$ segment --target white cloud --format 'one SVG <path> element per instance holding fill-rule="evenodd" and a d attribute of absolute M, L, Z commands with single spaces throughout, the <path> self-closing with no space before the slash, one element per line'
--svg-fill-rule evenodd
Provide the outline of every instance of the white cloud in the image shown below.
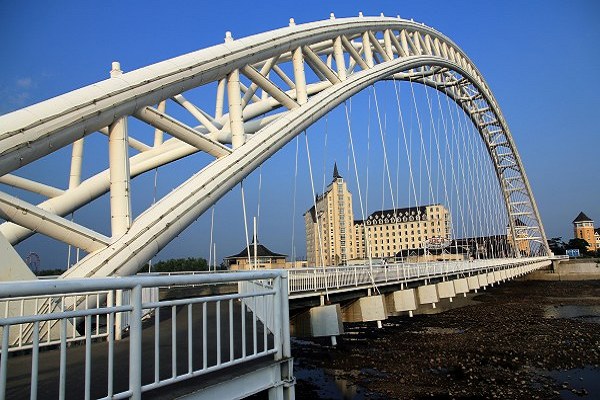
<path fill-rule="evenodd" d="M 31 78 L 29 77 L 24 77 L 26 78 L 21 78 L 17 79 L 16 84 L 18 87 L 25 88 L 29 88 L 31 87 L 33 82 Z"/>

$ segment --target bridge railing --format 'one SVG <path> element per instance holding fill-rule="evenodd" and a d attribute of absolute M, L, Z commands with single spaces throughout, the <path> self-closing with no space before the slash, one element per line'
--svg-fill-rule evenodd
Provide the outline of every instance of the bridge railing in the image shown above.
<path fill-rule="evenodd" d="M 1 352 L 0 367 L 0 399 L 9 396 L 37 398 L 38 394 L 64 399 L 68 390 L 71 399 L 75 390 L 78 398 L 140 398 L 144 392 L 229 367 L 266 357 L 276 361 L 290 357 L 289 324 L 286 271 L 267 270 L 240 273 L 88 279 L 13 282 L 0 284 L 0 304 L 8 304 L 4 317 L 0 319 Z M 252 281 L 269 282 L 247 292 L 189 296 L 169 299 L 143 298 L 143 290 L 161 288 L 227 285 Z M 120 314 L 127 315 L 126 340 L 117 341 L 116 322 Z M 249 302 L 267 305 L 261 315 L 244 305 Z M 98 360 L 98 352 L 108 356 L 96 365 L 91 365 Z M 120 302 L 114 301 L 116 291 L 123 292 Z M 19 334 L 27 339 L 14 341 L 9 339 Z M 84 366 L 72 364 L 79 356 Z M 52 366 L 44 364 L 53 356 L 55 361 Z M 80 387 L 74 388 L 71 383 L 75 378 Z M 119 370 L 128 371 L 128 377 L 123 377 Z"/>
<path fill-rule="evenodd" d="M 373 284 L 391 284 L 431 278 L 437 278 L 451 275 L 475 273 L 482 270 L 507 268 L 517 265 L 523 265 L 539 261 L 548 257 L 518 258 L 459 261 L 451 261 L 412 263 L 398 263 L 386 265 L 362 265 L 307 268 L 289 269 L 289 292 L 291 296 L 309 292 L 332 290 L 343 290 L 368 286 Z"/>

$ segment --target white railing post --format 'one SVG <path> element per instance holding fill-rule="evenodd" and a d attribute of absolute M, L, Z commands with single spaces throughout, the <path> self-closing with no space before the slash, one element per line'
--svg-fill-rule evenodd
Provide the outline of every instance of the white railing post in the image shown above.
<path fill-rule="evenodd" d="M 283 342 L 283 357 L 287 358 L 291 357 L 290 331 L 289 314 L 289 292 L 287 291 L 288 271 L 283 271 L 281 278 L 283 282 L 282 286 L 282 291 L 281 295 L 282 299 L 282 307 L 281 309 L 283 334 L 282 338 Z"/>
<path fill-rule="evenodd" d="M 122 313 L 118 312 L 120 313 L 115 313 L 115 340 L 121 340 L 122 336 Z M 114 291 L 115 294 L 114 305 L 118 307 L 122 305 L 123 293 L 123 291 L 119 289 L 119 290 Z"/>
<path fill-rule="evenodd" d="M 142 289 L 141 285 L 136 285 L 131 289 L 130 298 L 130 304 L 132 307 L 129 320 L 130 334 L 129 351 L 130 355 L 129 376 L 129 389 L 131 392 L 131 398 L 135 400 L 141 400 L 141 385 L 142 347 L 142 326 L 141 322 L 142 314 Z"/>
<path fill-rule="evenodd" d="M 274 339 L 274 345 L 276 350 L 275 360 L 281 360 L 283 356 L 282 329 L 282 316 L 281 312 L 283 304 L 282 294 L 283 290 L 283 283 L 280 275 L 274 279 L 273 284 L 273 288 L 275 291 L 273 308 L 274 318 L 274 325 L 273 329 Z"/>
<path fill-rule="evenodd" d="M 2 328 L 2 344 L 0 366 L 0 400 L 4 400 L 6 395 L 7 368 L 8 362 L 9 333 L 10 325 L 4 325 Z"/>

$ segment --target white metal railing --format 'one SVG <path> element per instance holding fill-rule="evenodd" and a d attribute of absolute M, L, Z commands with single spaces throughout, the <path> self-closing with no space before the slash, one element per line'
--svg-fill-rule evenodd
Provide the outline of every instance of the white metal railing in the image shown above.
<path fill-rule="evenodd" d="M 308 268 L 298 268 L 289 270 L 288 288 L 291 298 L 329 291 L 339 291 L 368 286 L 374 283 L 378 285 L 393 284 L 418 280 L 445 277 L 449 275 L 470 274 L 488 270 L 502 269 L 531 264 L 548 260 L 548 257 L 517 258 L 458 261 L 425 262 L 419 263 L 401 263 L 385 265 L 363 265 Z"/>
<path fill-rule="evenodd" d="M 39 396 L 65 399 L 68 390 L 71 399 L 75 390 L 78 398 L 141 398 L 141 393 L 263 357 L 277 362 L 290 357 L 289 326 L 287 291 L 287 272 L 279 270 L 189 275 L 13 282 L 0 284 L 0 303 L 5 304 L 6 313 L 1 319 L 0 400 L 8 396 L 37 398 L 39 386 L 44 386 Z M 179 286 L 234 284 L 247 281 L 246 286 L 254 286 L 252 291 L 162 300 L 155 297 L 144 301 L 143 290 Z M 77 365 L 67 362 L 83 352 L 83 387 L 73 388 L 69 382 Z M 127 340 L 118 340 L 116 329 L 118 316 L 127 314 Z M 92 379 L 92 364 L 100 353 L 105 361 L 95 365 Z M 14 376 L 24 376 L 23 367 L 31 378 L 25 383 Z M 142 317 L 146 311 L 154 317 L 143 324 Z M 44 346 L 49 347 L 44 353 L 44 361 L 40 362 L 40 348 Z M 58 368 L 43 364 L 52 358 Z M 27 338 L 14 341 L 9 338 L 23 335 Z M 118 373 L 119 369 L 128 370 L 128 377 Z M 117 291 L 122 292 L 121 301 L 115 301 Z M 263 305 L 260 315 L 256 310 L 256 304 Z M 252 285 L 252 281 L 260 281 L 261 285 Z M 24 350 L 10 355 L 15 349 Z"/>

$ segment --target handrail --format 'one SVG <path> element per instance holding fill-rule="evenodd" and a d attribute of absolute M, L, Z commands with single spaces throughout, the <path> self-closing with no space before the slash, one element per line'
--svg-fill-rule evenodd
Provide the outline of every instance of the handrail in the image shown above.
<path fill-rule="evenodd" d="M 119 278 L 110 278 L 27 281 L 0 284 L 0 304 L 5 307 L 7 315 L 0 319 L 0 400 L 6 397 L 8 390 L 20 397 L 37 398 L 38 380 L 53 381 L 52 386 L 59 389 L 52 397 L 65 398 L 67 378 L 73 365 L 66 363 L 72 351 L 85 346 L 85 379 L 82 387 L 73 388 L 81 397 L 126 398 L 140 399 L 142 393 L 215 371 L 259 359 L 274 365 L 290 359 L 291 355 L 290 345 L 287 276 L 286 270 L 261 270 L 245 272 L 167 276 L 138 276 Z M 183 285 L 188 286 L 248 282 L 260 281 L 251 292 L 239 291 L 233 294 L 195 295 L 183 299 L 143 300 L 142 288 L 155 289 Z M 8 355 L 16 350 L 31 354 L 30 373 L 31 384 L 24 384 L 22 379 L 15 379 L 15 363 L 22 354 Z M 66 307 L 65 298 L 84 297 L 91 294 L 97 303 L 89 308 Z M 58 370 L 43 363 L 39 356 L 39 347 L 45 347 L 57 357 L 60 365 Z M 129 341 L 118 345 L 128 347 L 127 353 L 115 351 L 120 336 L 122 320 L 127 320 Z M 93 351 L 108 352 L 108 368 L 95 365 L 92 379 Z M 171 356 L 171 375 L 165 376 L 161 354 L 165 352 Z M 92 391 L 92 380 L 105 379 L 108 384 L 102 393 Z M 142 381 L 142 369 L 155 369 L 153 382 Z M 126 382 L 117 373 L 123 363 L 128 363 L 129 378 Z M 143 313 L 150 309 L 152 317 L 149 324 L 142 324 Z M 177 343 L 178 337 L 187 334 L 187 343 Z M 154 342 L 154 353 L 146 353 Z M 143 362 L 154 357 L 154 365 Z M 106 377 L 98 376 L 99 371 L 105 371 Z M 68 346 L 74 342 L 79 342 L 80 346 Z M 259 313 L 257 304 L 263 306 Z M 13 341 L 15 335 L 21 337 Z"/>

